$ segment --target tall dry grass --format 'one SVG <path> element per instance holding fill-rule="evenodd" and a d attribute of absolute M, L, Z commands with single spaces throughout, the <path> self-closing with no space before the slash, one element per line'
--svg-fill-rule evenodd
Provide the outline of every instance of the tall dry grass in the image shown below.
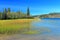
<path fill-rule="evenodd" d="M 34 21 L 32 20 L 34 19 L 18 19 L 16 20 L 0 20 L 0 34 L 12 34 L 17 33 L 21 33 L 25 31 L 28 31 L 30 28 L 30 22 Z"/>

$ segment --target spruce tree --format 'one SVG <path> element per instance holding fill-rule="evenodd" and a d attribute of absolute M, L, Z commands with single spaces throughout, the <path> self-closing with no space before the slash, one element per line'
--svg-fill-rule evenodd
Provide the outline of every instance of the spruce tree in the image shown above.
<path fill-rule="evenodd" d="M 10 18 L 10 13 L 11 11 L 9 7 L 8 9 L 8 13 L 7 14 L 8 18 Z"/>
<path fill-rule="evenodd" d="M 3 19 L 7 19 L 7 9 L 5 7 L 3 14 Z"/>
<path fill-rule="evenodd" d="M 30 17 L 30 11 L 28 7 L 27 10 L 27 17 Z"/>

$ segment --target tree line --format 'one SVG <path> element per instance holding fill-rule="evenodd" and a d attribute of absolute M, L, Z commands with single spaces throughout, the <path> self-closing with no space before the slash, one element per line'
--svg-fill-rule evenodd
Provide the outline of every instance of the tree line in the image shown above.
<path fill-rule="evenodd" d="M 28 7 L 27 9 L 27 13 L 24 13 L 19 10 L 20 11 L 15 12 L 11 12 L 11 9 L 10 8 L 6 9 L 8 8 L 4 8 L 3 12 L 0 12 L 0 19 L 15 19 L 26 18 L 30 17 L 30 12 Z"/>

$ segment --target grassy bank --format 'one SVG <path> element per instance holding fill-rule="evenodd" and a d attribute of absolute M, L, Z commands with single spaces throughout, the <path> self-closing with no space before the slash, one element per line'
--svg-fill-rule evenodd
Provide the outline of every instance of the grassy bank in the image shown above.
<path fill-rule="evenodd" d="M 30 30 L 30 22 L 31 22 L 35 19 L 16 19 L 14 20 L 0 20 L 0 34 L 11 34 L 18 33 L 22 33 L 22 32 Z"/>

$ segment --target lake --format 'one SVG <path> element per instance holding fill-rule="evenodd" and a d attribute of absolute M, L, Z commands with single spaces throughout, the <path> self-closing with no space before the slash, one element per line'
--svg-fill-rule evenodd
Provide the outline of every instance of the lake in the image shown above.
<path fill-rule="evenodd" d="M 60 18 L 44 18 L 39 21 L 35 21 L 31 22 L 29 26 L 33 27 L 29 29 L 32 30 L 38 31 L 38 33 L 36 34 L 30 34 L 32 35 L 27 34 L 29 35 L 25 34 L 20 35 L 22 34 L 18 34 L 4 38 L 3 40 L 60 40 Z"/>
<path fill-rule="evenodd" d="M 60 33 L 60 19 L 58 18 L 43 18 L 45 19 L 41 19 L 40 23 L 39 21 L 37 22 L 32 22 L 32 24 L 35 28 L 36 30 L 40 30 L 42 28 L 43 30 L 44 28 L 46 33 L 42 33 L 44 34 L 55 35 L 59 35 Z M 46 32 L 47 30 L 46 29 L 50 30 L 52 32 Z"/>

